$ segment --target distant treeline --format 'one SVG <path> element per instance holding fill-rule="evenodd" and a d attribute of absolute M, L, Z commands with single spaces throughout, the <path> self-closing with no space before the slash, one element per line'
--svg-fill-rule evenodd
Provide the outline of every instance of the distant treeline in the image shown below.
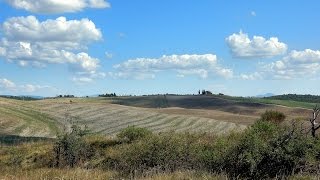
<path fill-rule="evenodd" d="M 37 98 L 26 96 L 14 96 L 4 95 L 0 95 L 0 97 L 10 99 L 20 100 L 29 101 L 38 100 L 42 98 Z"/>
<path fill-rule="evenodd" d="M 107 94 L 102 94 L 98 96 L 100 97 L 117 97 L 116 93 L 109 93 L 111 94 L 105 93 Z"/>
<path fill-rule="evenodd" d="M 60 95 L 56 96 L 56 98 L 74 98 L 76 96 L 72 95 Z"/>
<path fill-rule="evenodd" d="M 320 96 L 316 95 L 312 95 L 308 94 L 306 95 L 290 94 L 283 94 L 285 95 L 280 95 L 269 97 L 265 97 L 265 99 L 282 100 L 288 100 L 297 101 L 313 103 L 320 103 Z"/>

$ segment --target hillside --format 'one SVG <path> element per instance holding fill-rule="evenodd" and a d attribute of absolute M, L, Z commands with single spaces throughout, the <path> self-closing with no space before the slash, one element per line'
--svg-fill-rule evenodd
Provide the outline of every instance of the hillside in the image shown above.
<path fill-rule="evenodd" d="M 51 117 L 35 108 L 30 102 L 27 102 L 16 100 L 0 98 L 0 134 L 16 135 L 25 136 L 32 136 L 41 137 L 43 136 L 48 137 L 52 137 L 56 135 L 59 130 L 58 125 L 54 118 Z"/>
<path fill-rule="evenodd" d="M 145 127 L 155 132 L 168 131 L 198 131 L 205 132 L 224 133 L 233 130 L 241 130 L 247 126 L 240 124 L 227 122 L 220 119 L 215 119 L 211 117 L 205 117 L 189 114 L 175 114 L 157 111 L 157 109 L 148 109 L 111 104 L 109 98 L 96 98 L 72 99 L 72 104 L 69 99 L 52 99 L 24 102 L 26 101 L 11 100 L 0 98 L 1 122 L 1 134 L 5 134 L 25 136 L 35 136 L 52 137 L 56 135 L 59 130 L 70 127 L 72 123 L 86 125 L 93 132 L 113 135 L 117 133 L 122 129 L 128 126 L 133 125 L 141 127 Z"/>
<path fill-rule="evenodd" d="M 229 132 L 235 130 L 241 130 L 254 123 L 265 110 L 271 109 L 280 111 L 288 115 L 288 119 L 299 117 L 308 117 L 310 112 L 309 110 L 298 108 L 293 108 L 250 102 L 243 102 L 212 96 L 142 96 L 138 97 L 88 98 L 67 98 L 49 99 L 33 101 L 24 101 L 0 98 L 0 128 L 0 134 L 43 137 L 53 137 L 64 129 L 68 129 L 73 124 L 86 125 L 92 132 L 110 135 L 114 135 L 124 128 L 133 125 L 149 129 L 154 132 L 173 131 L 181 132 L 185 131 L 202 132 L 211 132 L 219 134 Z"/>
<path fill-rule="evenodd" d="M 264 111 L 272 109 L 280 111 L 286 114 L 291 117 L 304 117 L 308 116 L 310 111 L 306 109 L 300 108 L 297 106 L 293 108 L 286 107 L 280 106 L 276 103 L 265 103 L 258 98 L 248 98 L 225 96 L 210 95 L 208 96 L 187 96 L 161 95 L 156 96 L 118 97 L 112 99 L 112 103 L 130 106 L 149 108 L 153 108 L 162 109 L 162 111 L 166 111 L 167 108 L 177 107 L 190 110 L 206 110 L 224 112 L 229 114 L 251 116 L 257 119 Z M 286 101 L 281 101 L 281 105 L 287 103 Z"/>
<path fill-rule="evenodd" d="M 74 117 L 73 122 L 78 124 L 85 125 L 94 132 L 96 132 L 110 135 L 114 135 L 124 128 L 131 125 L 148 128 L 154 132 L 169 131 L 194 131 L 209 132 L 222 133 L 237 129 L 244 129 L 245 125 L 227 122 L 217 119 L 186 114 L 173 114 L 157 111 L 157 109 L 150 109 L 111 104 L 109 98 L 96 98 L 92 99 L 74 99 L 71 104 L 68 100 L 48 100 L 33 102 L 44 112 L 56 118 L 59 123 L 68 125 L 70 122 L 65 121 L 66 117 Z"/>

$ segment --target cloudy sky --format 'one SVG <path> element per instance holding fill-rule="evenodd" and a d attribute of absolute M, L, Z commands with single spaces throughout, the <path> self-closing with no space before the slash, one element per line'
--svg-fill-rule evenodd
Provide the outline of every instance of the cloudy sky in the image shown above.
<path fill-rule="evenodd" d="M 313 94 L 320 94 L 320 27 L 318 21 L 320 17 L 320 4 L 319 0 L 301 1 L 279 1 L 275 0 L 261 1 L 245 0 L 241 1 L 185 0 L 161 0 L 156 1 L 140 0 L 131 1 L 127 0 L 0 0 L 0 94 L 54 96 L 58 94 L 90 95 L 109 92 L 121 94 L 195 93 L 200 89 L 206 89 L 216 93 L 220 92 L 232 95 L 251 96 L 267 93 L 282 94 L 286 93 Z"/>

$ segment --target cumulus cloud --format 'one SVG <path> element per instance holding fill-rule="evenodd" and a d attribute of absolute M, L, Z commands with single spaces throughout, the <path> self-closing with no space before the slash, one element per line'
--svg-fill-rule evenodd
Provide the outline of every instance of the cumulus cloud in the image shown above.
<path fill-rule="evenodd" d="M 120 64 L 115 65 L 114 68 L 117 71 L 109 73 L 109 76 L 120 78 L 133 78 L 137 79 L 154 78 L 156 73 L 166 71 L 173 71 L 177 73 L 177 75 L 181 77 L 187 75 L 195 75 L 201 78 L 206 78 L 209 76 L 217 76 L 227 78 L 231 78 L 233 75 L 233 70 L 221 67 L 217 62 L 217 56 L 213 54 L 205 54 L 201 55 L 193 54 L 191 55 L 187 54 L 184 55 L 165 55 L 159 58 L 140 58 L 128 60 Z"/>
<path fill-rule="evenodd" d="M 26 84 L 17 84 L 12 81 L 5 78 L 0 78 L 0 92 L 13 93 L 31 93 L 36 92 L 40 90 L 46 90 L 55 91 L 56 89 L 50 86 L 44 85 Z"/>
<path fill-rule="evenodd" d="M 320 51 L 318 50 L 304 49 L 306 50 L 300 51 L 294 50 L 280 60 L 265 64 L 261 64 L 257 72 L 247 75 L 241 75 L 242 79 L 246 79 L 250 80 L 255 79 L 290 79 L 311 78 L 309 79 L 315 78 L 320 71 Z"/>
<path fill-rule="evenodd" d="M 35 16 L 29 16 L 27 17 L 16 17 L 10 18 L 3 23 L 2 27 L 4 36 L 0 42 L 0 57 L 24 67 L 30 66 L 37 67 L 45 67 L 49 64 L 67 64 L 72 72 L 96 72 L 100 65 L 98 59 L 90 56 L 90 55 L 82 51 L 87 49 L 87 45 L 92 42 L 102 40 L 102 35 L 100 30 L 96 28 L 94 23 L 88 19 L 74 20 L 68 20 L 64 17 L 60 17 L 56 19 L 51 19 L 40 22 Z"/>
<path fill-rule="evenodd" d="M 248 34 L 244 33 L 241 31 L 237 34 L 235 33 L 226 38 L 226 42 L 230 49 L 234 57 L 239 58 L 258 58 L 271 57 L 285 54 L 287 50 L 287 46 L 286 44 L 279 41 L 277 37 L 272 37 L 269 39 L 267 39 L 261 36 L 255 36 L 254 35 L 252 39 L 249 38 Z"/>
<path fill-rule="evenodd" d="M 44 14 L 68 13 L 76 12 L 81 11 L 86 8 L 109 8 L 111 4 L 104 0 L 55 0 L 6 0 L 7 3 L 15 8 L 19 9 L 23 9 L 30 12 Z"/>
<path fill-rule="evenodd" d="M 306 50 L 300 51 L 293 50 L 286 56 L 282 59 L 271 63 L 266 65 L 263 67 L 266 72 L 270 74 L 273 74 L 273 77 L 281 79 L 286 79 L 307 78 L 307 77 L 311 78 L 318 74 L 320 70 L 320 51 L 318 50 L 304 49 Z"/>
<path fill-rule="evenodd" d="M 3 32 L 6 38 L 10 41 L 35 42 L 40 46 L 52 46 L 57 48 L 62 46 L 71 48 L 72 49 L 79 48 L 83 44 L 87 44 L 93 41 L 97 41 L 102 38 L 102 34 L 100 30 L 96 28 L 95 24 L 90 20 L 85 18 L 80 20 L 68 20 L 64 17 L 60 17 L 56 19 L 49 19 L 45 21 L 41 22 L 34 16 L 29 16 L 25 17 L 13 17 L 8 19 L 4 22 L 2 26 Z"/>

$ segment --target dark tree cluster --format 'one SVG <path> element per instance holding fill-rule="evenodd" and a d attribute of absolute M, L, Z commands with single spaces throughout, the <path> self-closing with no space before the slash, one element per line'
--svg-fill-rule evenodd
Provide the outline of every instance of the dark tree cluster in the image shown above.
<path fill-rule="evenodd" d="M 74 98 L 76 96 L 72 95 L 58 95 L 57 98 Z"/>
<path fill-rule="evenodd" d="M 111 94 L 107 93 L 106 94 L 102 94 L 98 96 L 101 97 L 117 97 L 116 93 L 109 93 Z"/>
<path fill-rule="evenodd" d="M 214 94 L 210 91 L 204 90 L 200 91 L 199 89 L 198 94 L 201 95 L 211 95 Z"/>
<path fill-rule="evenodd" d="M 10 99 L 20 100 L 29 101 L 38 100 L 41 98 L 35 98 L 27 96 L 14 96 L 0 95 L 0 97 Z"/>

